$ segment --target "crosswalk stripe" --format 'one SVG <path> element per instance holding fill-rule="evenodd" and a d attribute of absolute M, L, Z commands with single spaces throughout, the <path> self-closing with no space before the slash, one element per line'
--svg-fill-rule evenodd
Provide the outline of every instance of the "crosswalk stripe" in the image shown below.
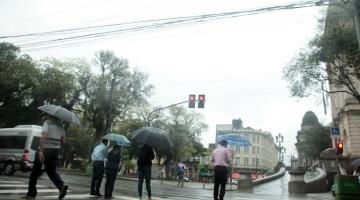
<path fill-rule="evenodd" d="M 15 188 L 24 187 L 28 187 L 28 185 L 26 184 L 0 184 L 0 188 Z M 46 188 L 46 186 L 42 185 L 38 185 L 35 187 L 40 188 Z"/>
<path fill-rule="evenodd" d="M 1 183 L 10 184 L 15 184 L 22 183 L 24 182 L 14 181 L 0 181 L 0 185 Z"/>
<path fill-rule="evenodd" d="M 15 189 L 13 190 L 0 190 L 0 194 L 10 194 L 23 193 L 23 194 L 28 192 L 28 190 L 26 189 Z M 42 193 L 55 192 L 59 192 L 59 190 L 57 189 L 39 189 L 38 188 L 37 193 Z"/>

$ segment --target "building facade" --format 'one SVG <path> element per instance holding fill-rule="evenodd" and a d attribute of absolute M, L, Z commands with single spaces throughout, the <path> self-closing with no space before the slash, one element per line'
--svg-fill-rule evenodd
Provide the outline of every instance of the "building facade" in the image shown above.
<path fill-rule="evenodd" d="M 247 128 L 233 129 L 233 126 L 230 124 L 220 124 L 216 126 L 216 136 L 226 134 L 237 134 L 249 140 L 252 145 L 247 147 L 228 145 L 228 148 L 232 151 L 233 157 L 232 164 L 234 171 L 245 172 L 251 172 L 255 171 L 265 173 L 274 169 L 278 162 L 279 154 L 273 137 L 270 133 L 252 129 L 253 128 Z M 215 140 L 216 143 L 216 137 Z"/>
<path fill-rule="evenodd" d="M 338 81 L 331 81 L 333 76 L 339 76 L 340 81 L 342 76 L 338 74 L 328 74 L 330 80 L 329 83 L 331 106 L 332 116 L 333 122 L 333 126 L 338 127 L 340 131 L 340 138 L 338 138 L 344 142 L 344 150 L 343 155 L 352 158 L 360 158 L 360 104 L 358 99 L 353 96 L 349 94 L 350 90 Z M 353 19 L 349 17 L 345 17 L 349 15 L 342 9 L 340 9 L 336 6 L 329 6 L 328 13 L 326 21 L 325 34 L 332 31 L 333 26 L 353 26 Z M 348 77 L 351 81 L 353 86 L 353 91 L 360 93 L 360 80 L 352 75 Z M 327 63 L 327 68 L 331 69 L 334 67 L 331 63 Z M 335 24 L 333 18 L 340 19 L 344 20 L 337 20 Z M 335 141 L 333 141 L 333 147 L 335 147 Z M 335 92 L 337 91 L 344 91 L 342 92 Z"/>

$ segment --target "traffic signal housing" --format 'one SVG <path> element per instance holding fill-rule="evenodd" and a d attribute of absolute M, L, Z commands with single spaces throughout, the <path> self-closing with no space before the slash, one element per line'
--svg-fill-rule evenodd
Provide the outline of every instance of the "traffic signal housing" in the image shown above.
<path fill-rule="evenodd" d="M 192 94 L 189 95 L 188 107 L 191 108 L 195 108 L 196 95 Z"/>
<path fill-rule="evenodd" d="M 204 108 L 205 102 L 205 95 L 201 94 L 203 95 L 198 95 L 198 108 Z"/>
<path fill-rule="evenodd" d="M 344 147 L 343 142 L 339 141 L 336 143 L 336 153 L 338 154 L 342 154 L 343 153 L 343 149 Z"/>

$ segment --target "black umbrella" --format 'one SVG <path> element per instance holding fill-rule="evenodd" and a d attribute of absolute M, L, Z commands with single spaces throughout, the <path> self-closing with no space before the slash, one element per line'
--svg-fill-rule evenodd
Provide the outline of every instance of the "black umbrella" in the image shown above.
<path fill-rule="evenodd" d="M 171 149 L 173 145 L 171 141 L 168 136 L 167 132 L 161 129 L 153 127 L 144 127 L 137 129 L 133 134 L 133 139 L 137 142 L 142 144 L 146 144 L 158 150 L 169 150 Z"/>

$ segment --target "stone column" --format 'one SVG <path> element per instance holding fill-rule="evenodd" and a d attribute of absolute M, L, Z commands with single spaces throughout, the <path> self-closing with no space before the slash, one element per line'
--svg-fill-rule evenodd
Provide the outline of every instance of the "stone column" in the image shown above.
<path fill-rule="evenodd" d="M 306 193 L 306 184 L 304 180 L 305 171 L 301 169 L 297 169 L 295 170 L 289 171 L 290 176 L 290 180 L 288 184 L 288 189 L 289 193 L 304 194 Z"/>

